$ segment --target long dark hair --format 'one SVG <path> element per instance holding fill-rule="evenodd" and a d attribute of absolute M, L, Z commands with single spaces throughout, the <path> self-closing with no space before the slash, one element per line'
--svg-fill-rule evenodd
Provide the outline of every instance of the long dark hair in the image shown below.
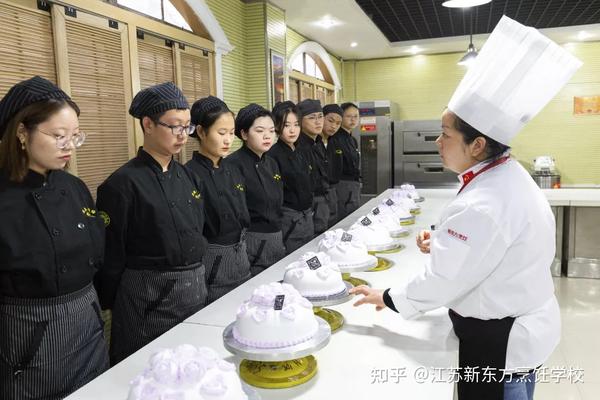
<path fill-rule="evenodd" d="M 482 133 L 462 119 L 457 115 L 453 113 L 455 117 L 454 122 L 454 128 L 462 134 L 464 142 L 468 145 L 474 142 L 479 137 L 483 137 L 486 141 L 485 152 L 486 156 L 485 160 L 489 160 L 497 158 L 505 152 L 510 149 L 510 146 L 505 145 L 497 141 Z"/>
<path fill-rule="evenodd" d="M 17 182 L 22 182 L 27 174 L 29 166 L 29 157 L 27 151 L 23 149 L 18 138 L 18 133 L 19 125 L 23 124 L 31 141 L 31 136 L 38 126 L 40 124 L 46 121 L 56 113 L 66 107 L 71 107 L 79 117 L 80 113 L 80 109 L 72 100 L 58 99 L 51 99 L 34 103 L 20 110 L 8 123 L 1 142 L 0 143 L 0 169 L 3 174 L 7 175 L 10 181 Z"/>

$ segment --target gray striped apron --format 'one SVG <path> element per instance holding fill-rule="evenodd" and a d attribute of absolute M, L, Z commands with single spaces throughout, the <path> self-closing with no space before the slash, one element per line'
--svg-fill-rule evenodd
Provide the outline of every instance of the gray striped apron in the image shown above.
<path fill-rule="evenodd" d="M 299 211 L 285 207 L 282 207 L 283 216 L 282 223 L 283 241 L 286 248 L 286 254 L 289 254 L 310 241 L 314 236 L 314 231 L 313 212 L 311 208 L 303 211 Z"/>
<path fill-rule="evenodd" d="M 330 187 L 327 191 L 327 194 L 325 195 L 329 208 L 328 228 L 334 225 L 339 221 L 338 200 L 337 192 L 334 187 Z"/>
<path fill-rule="evenodd" d="M 116 364 L 204 307 L 207 300 L 207 290 L 205 278 L 205 267 L 201 262 L 183 267 L 172 267 L 168 270 L 149 270 L 128 268 L 123 272 L 112 312 L 112 321 L 110 354 L 111 366 Z"/>
<path fill-rule="evenodd" d="M 313 217 L 315 236 L 317 236 L 322 233 L 326 231 L 328 227 L 329 218 L 330 214 L 329 207 L 327 199 L 323 196 L 315 195 L 313 199 L 313 211 L 314 213 Z"/>
<path fill-rule="evenodd" d="M 14 400 L 35 399 L 53 400 L 63 398 L 101 374 L 109 367 L 107 347 L 103 334 L 103 324 L 96 292 L 91 284 L 80 290 L 66 295 L 50 298 L 32 299 L 0 297 L 0 399 Z"/>
<path fill-rule="evenodd" d="M 246 234 L 247 250 L 250 263 L 252 276 L 256 275 L 263 271 L 267 268 L 274 264 L 285 256 L 285 247 L 283 243 L 281 231 L 270 233 L 253 232 L 249 231 Z"/>
<path fill-rule="evenodd" d="M 361 186 L 360 182 L 356 181 L 341 180 L 334 186 L 336 190 L 338 198 L 338 216 L 340 220 L 357 210 L 360 206 L 360 198 Z"/>
<path fill-rule="evenodd" d="M 247 247 L 244 230 L 241 235 L 239 242 L 231 245 L 209 244 L 206 252 L 202 260 L 206 266 L 206 270 L 208 293 L 207 305 L 216 300 L 243 283 L 252 277 L 250 270 L 250 264 L 247 251 Z"/>

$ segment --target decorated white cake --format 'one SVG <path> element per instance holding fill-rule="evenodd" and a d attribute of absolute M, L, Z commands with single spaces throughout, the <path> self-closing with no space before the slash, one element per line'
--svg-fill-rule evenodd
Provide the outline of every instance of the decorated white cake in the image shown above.
<path fill-rule="evenodd" d="M 347 289 L 342 277 L 340 270 L 337 264 L 331 261 L 330 257 L 322 252 L 317 253 L 313 252 L 308 252 L 301 256 L 299 260 L 292 263 L 286 267 L 286 271 L 284 275 L 283 282 L 292 285 L 303 296 L 309 298 L 334 296 L 346 292 Z"/>
<path fill-rule="evenodd" d="M 406 224 L 414 223 L 414 218 L 412 215 L 412 222 L 406 222 L 406 219 L 403 223 L 398 217 L 397 214 L 388 207 L 375 207 L 367 216 L 374 224 L 383 226 L 387 229 L 391 236 L 395 238 L 405 236 L 409 231 L 401 225 L 408 225 Z"/>
<path fill-rule="evenodd" d="M 376 266 L 378 261 L 376 257 L 368 253 L 367 247 L 363 241 L 359 237 L 346 232 L 342 228 L 325 232 L 324 236 L 320 241 L 318 245 L 318 250 L 327 254 L 332 261 L 336 262 L 341 269 L 348 268 L 356 268 L 361 267 Z"/>
<path fill-rule="evenodd" d="M 234 364 L 222 360 L 214 350 L 206 347 L 196 347 L 188 344 L 184 344 L 172 349 L 164 349 L 154 353 L 150 359 L 149 366 L 131 382 L 128 400 L 165 400 L 169 399 L 188 400 L 244 400 L 249 399 L 244 392 Z"/>
<path fill-rule="evenodd" d="M 394 201 L 402 206 L 411 212 L 411 214 L 416 214 L 420 213 L 421 207 L 416 204 L 416 200 L 411 197 L 409 192 L 405 190 L 401 189 L 395 189 L 392 193 L 391 197 Z"/>
<path fill-rule="evenodd" d="M 415 204 L 412 200 L 408 198 L 397 198 L 393 199 L 391 198 L 387 198 L 378 206 L 380 210 L 384 211 L 392 211 L 397 217 L 401 225 L 410 225 L 415 223 L 415 217 L 411 211 L 411 206 L 408 202 Z"/>
<path fill-rule="evenodd" d="M 318 323 L 313 311 L 312 304 L 305 298 L 292 286 L 285 283 L 274 282 L 269 284 L 264 284 L 255 289 L 250 299 L 242 303 L 238 310 L 236 320 L 232 330 L 235 340 L 245 345 L 257 348 L 279 348 L 292 346 L 310 340 L 318 330 Z"/>
<path fill-rule="evenodd" d="M 390 235 L 388 230 L 381 225 L 376 224 L 366 216 L 364 216 L 359 218 L 357 222 L 352 225 L 348 231 L 352 236 L 356 236 L 366 244 L 368 251 L 380 250 L 382 247 L 391 246 L 395 241 Z"/>
<path fill-rule="evenodd" d="M 405 183 L 400 186 L 400 190 L 401 189 L 407 192 L 410 198 L 415 201 L 422 201 L 424 200 L 419 194 L 414 185 L 413 185 L 409 183 Z"/>

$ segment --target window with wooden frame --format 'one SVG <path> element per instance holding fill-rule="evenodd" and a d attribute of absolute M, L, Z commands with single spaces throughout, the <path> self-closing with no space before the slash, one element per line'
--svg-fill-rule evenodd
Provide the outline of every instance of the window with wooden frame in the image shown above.
<path fill-rule="evenodd" d="M 288 82 L 289 88 L 288 99 L 295 102 L 301 101 L 305 99 L 316 99 L 320 100 L 322 105 L 330 104 L 335 102 L 335 87 L 333 84 L 333 80 L 324 62 L 315 54 L 305 52 L 298 55 L 291 63 L 293 71 L 289 73 Z"/>

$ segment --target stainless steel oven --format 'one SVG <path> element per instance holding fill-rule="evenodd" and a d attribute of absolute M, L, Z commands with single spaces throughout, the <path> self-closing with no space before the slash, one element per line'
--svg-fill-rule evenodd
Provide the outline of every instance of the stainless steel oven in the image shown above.
<path fill-rule="evenodd" d="M 394 187 L 406 182 L 411 183 L 418 187 L 453 187 L 458 186 L 457 175 L 444 167 L 435 142 L 437 138 L 441 133 L 441 120 L 408 120 L 404 121 L 395 121 L 393 125 L 394 129 Z"/>

